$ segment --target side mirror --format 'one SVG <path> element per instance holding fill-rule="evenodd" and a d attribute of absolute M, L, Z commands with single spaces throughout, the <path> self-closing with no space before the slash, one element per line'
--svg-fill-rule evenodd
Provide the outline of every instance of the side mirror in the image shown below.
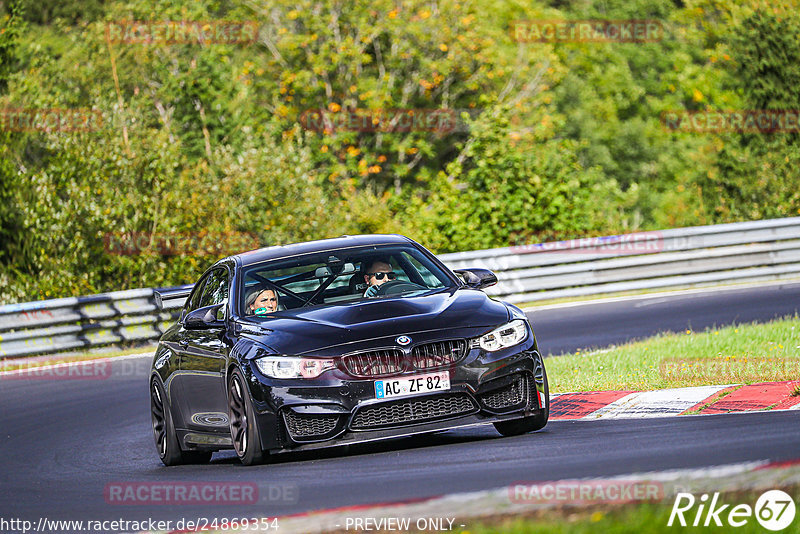
<path fill-rule="evenodd" d="M 224 320 L 218 318 L 219 311 L 224 308 L 225 304 L 221 303 L 196 309 L 188 313 L 184 318 L 183 323 L 185 328 L 194 330 L 207 329 L 224 328 L 225 324 Z"/>
<path fill-rule="evenodd" d="M 462 276 L 467 287 L 473 289 L 481 289 L 495 285 L 498 281 L 497 276 L 490 270 L 479 268 L 472 268 L 468 269 L 461 269 L 453 271 Z"/>

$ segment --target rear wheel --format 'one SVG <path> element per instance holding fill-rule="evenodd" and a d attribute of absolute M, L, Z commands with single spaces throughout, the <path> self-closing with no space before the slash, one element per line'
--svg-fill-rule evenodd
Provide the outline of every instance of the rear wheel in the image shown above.
<path fill-rule="evenodd" d="M 245 465 L 254 465 L 262 463 L 267 456 L 262 449 L 255 413 L 250 396 L 245 386 L 245 381 L 240 370 L 236 369 L 231 374 L 228 385 L 228 394 L 229 416 L 231 435 L 235 451 L 241 462 Z"/>
<path fill-rule="evenodd" d="M 197 463 L 206 463 L 211 460 L 212 452 L 204 451 L 183 451 L 180 447 L 174 428 L 170 410 L 166 400 L 164 389 L 158 378 L 152 378 L 151 383 L 151 419 L 156 447 L 161 461 L 167 466 Z"/>
<path fill-rule="evenodd" d="M 535 415 L 513 420 L 494 423 L 496 429 L 502 436 L 513 436 L 535 431 L 540 430 L 546 426 L 549 418 L 549 409 L 550 403 L 548 382 L 546 372 L 542 362 L 542 372 L 544 387 L 545 408 L 541 410 Z"/>

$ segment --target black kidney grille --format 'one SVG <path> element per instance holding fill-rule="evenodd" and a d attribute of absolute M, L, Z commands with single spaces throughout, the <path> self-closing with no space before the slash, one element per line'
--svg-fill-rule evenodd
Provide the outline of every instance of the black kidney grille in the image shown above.
<path fill-rule="evenodd" d="M 342 360 L 345 369 L 350 375 L 360 377 L 370 377 L 387 376 L 398 373 L 403 371 L 403 352 L 398 349 L 388 349 L 384 350 L 378 350 L 354 354 L 343 357 Z"/>
<path fill-rule="evenodd" d="M 453 364 L 462 358 L 466 354 L 467 342 L 463 339 L 439 341 L 427 343 L 416 346 L 412 349 L 412 365 L 414 369 L 421 370 L 437 368 Z"/>
<path fill-rule="evenodd" d="M 298 414 L 290 410 L 285 410 L 284 415 L 287 429 L 291 437 L 296 440 L 299 439 L 317 437 L 323 437 L 334 431 L 339 420 L 340 416 L 336 414 Z"/>
<path fill-rule="evenodd" d="M 468 394 L 456 394 L 440 395 L 435 397 L 403 399 L 366 407 L 359 410 L 356 414 L 351 424 L 352 429 L 366 429 L 411 423 L 419 423 L 466 414 L 477 411 L 477 406 Z"/>
<path fill-rule="evenodd" d="M 347 355 L 342 358 L 342 362 L 347 373 L 356 377 L 374 377 L 389 376 L 408 371 L 436 369 L 454 364 L 466 355 L 467 349 L 467 342 L 463 339 L 453 339 L 426 343 L 414 346 L 409 356 L 400 349 L 388 349 L 368 351 Z M 404 364 L 409 363 L 408 367 Z"/>
<path fill-rule="evenodd" d="M 518 377 L 515 381 L 508 385 L 480 396 L 481 401 L 488 407 L 494 409 L 508 408 L 520 405 L 527 401 L 533 395 L 535 395 L 535 385 L 533 379 L 526 374 Z"/>

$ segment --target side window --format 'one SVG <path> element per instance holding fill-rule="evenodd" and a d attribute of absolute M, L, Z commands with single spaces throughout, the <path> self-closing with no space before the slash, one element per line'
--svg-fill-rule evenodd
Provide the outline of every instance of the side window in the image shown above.
<path fill-rule="evenodd" d="M 210 273 L 204 286 L 199 301 L 199 307 L 203 307 L 227 302 L 229 291 L 229 287 L 228 274 L 226 268 L 216 269 Z M 219 318 L 224 318 L 225 309 L 219 311 Z"/>
<path fill-rule="evenodd" d="M 209 278 L 207 275 L 198 281 L 195 286 L 190 296 L 187 300 L 185 304 L 184 311 L 184 315 L 189 312 L 199 308 L 200 298 L 203 292 L 203 287 L 206 282 Z"/>

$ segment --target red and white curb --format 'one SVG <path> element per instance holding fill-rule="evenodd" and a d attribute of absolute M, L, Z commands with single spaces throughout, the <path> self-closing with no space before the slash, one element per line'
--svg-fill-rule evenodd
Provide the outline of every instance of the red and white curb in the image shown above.
<path fill-rule="evenodd" d="M 650 391 L 603 391 L 551 394 L 550 420 L 598 419 L 640 418 L 674 416 L 688 413 L 711 414 L 767 410 L 800 410 L 800 396 L 792 396 L 800 381 L 788 381 L 743 385 L 726 385 L 679 388 Z"/>

